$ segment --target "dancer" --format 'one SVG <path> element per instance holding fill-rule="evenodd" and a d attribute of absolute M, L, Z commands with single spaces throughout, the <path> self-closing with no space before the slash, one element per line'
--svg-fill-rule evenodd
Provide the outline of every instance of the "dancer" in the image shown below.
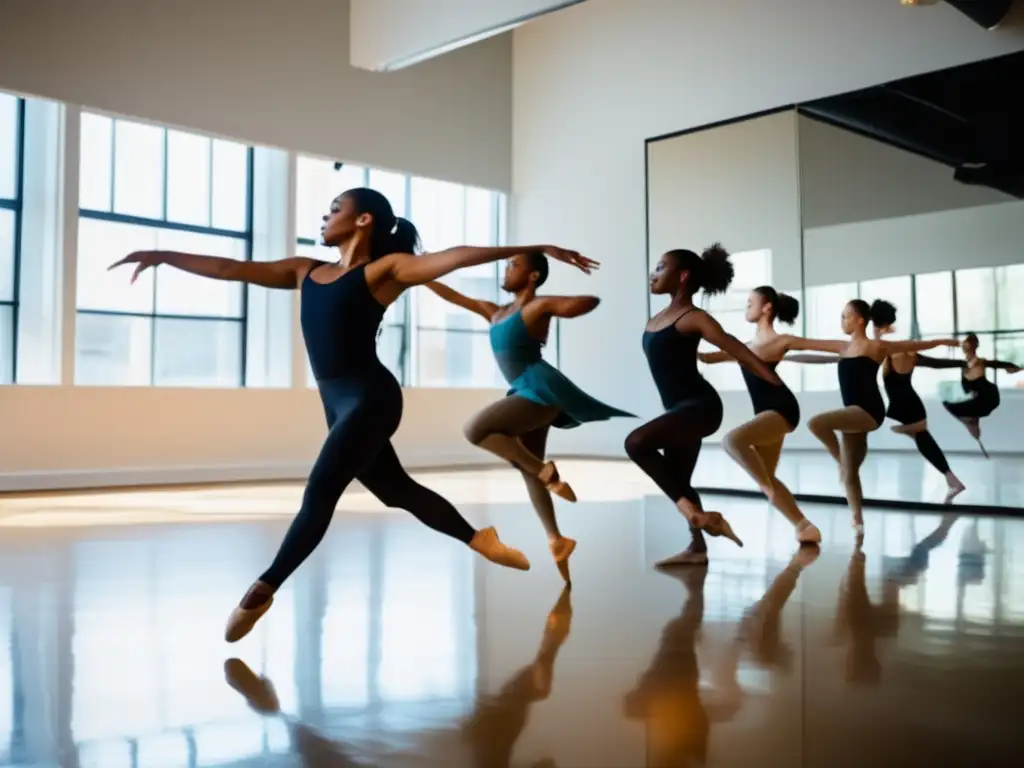
<path fill-rule="evenodd" d="M 912 438 L 922 456 L 943 475 L 947 483 L 946 505 L 950 503 L 957 495 L 965 490 L 965 485 L 951 470 L 944 454 L 932 435 L 928 430 L 927 415 L 923 402 L 914 389 L 911 381 L 914 369 L 918 366 L 940 369 L 945 368 L 964 368 L 964 362 L 938 359 L 921 355 L 916 352 L 896 352 L 888 356 L 883 363 L 883 384 L 889 401 L 886 416 L 901 423 L 891 429 Z M 874 330 L 875 339 L 879 340 L 895 331 L 896 309 L 890 303 L 879 307 Z"/>
<path fill-rule="evenodd" d="M 228 643 L 243 638 L 272 605 L 275 592 L 313 551 L 325 535 L 340 495 L 355 478 L 387 506 L 406 509 L 431 528 L 461 541 L 492 562 L 523 570 L 530 568 L 525 555 L 501 543 L 493 527 L 476 531 L 445 498 L 413 481 L 402 467 L 389 440 L 399 425 L 402 408 L 401 387 L 377 357 L 375 336 L 385 309 L 409 287 L 429 282 L 462 267 L 496 261 L 526 250 L 539 250 L 588 272 L 598 264 L 576 253 L 552 246 L 512 247 L 459 247 L 415 257 L 419 237 L 412 223 L 396 216 L 384 195 L 368 188 L 349 189 L 333 201 L 321 229 L 322 244 L 339 248 L 340 261 L 331 263 L 297 257 L 275 262 L 256 262 L 162 251 L 135 252 L 113 265 L 136 264 L 132 282 L 146 269 L 164 264 L 205 277 L 301 291 L 301 325 L 330 431 L 308 478 L 302 504 L 270 568 L 258 578 L 229 617 L 225 634 Z"/>
<path fill-rule="evenodd" d="M 555 368 L 542 359 L 541 349 L 547 337 L 551 319 L 579 317 L 595 309 L 600 300 L 592 296 L 537 296 L 537 290 L 548 278 L 548 261 L 542 252 L 530 251 L 512 256 L 507 263 L 502 288 L 515 296 L 507 306 L 470 298 L 439 282 L 428 283 L 427 287 L 442 299 L 479 315 L 490 324 L 490 343 L 499 367 L 511 388 L 505 397 L 478 413 L 465 428 L 466 437 L 472 443 L 509 462 L 522 473 L 532 503 L 548 536 L 549 548 L 566 583 L 571 583 L 568 561 L 576 546 L 576 540 L 561 535 L 551 497 L 552 492 L 569 501 L 576 499 L 572 489 L 560 476 L 554 462 L 543 460 L 550 427 L 573 428 L 583 423 L 633 415 L 601 403 L 583 392 Z"/>
<path fill-rule="evenodd" d="M 797 539 L 801 544 L 817 544 L 821 542 L 821 531 L 804 516 L 791 492 L 775 474 L 785 437 L 795 430 L 800 420 L 800 411 L 796 397 L 784 383 L 772 384 L 743 368 L 742 372 L 755 412 L 754 418 L 729 432 L 723 440 L 724 449 L 758 484 L 769 500 L 794 526 Z M 747 346 L 774 372 L 786 353 L 791 337 L 777 332 L 774 326 L 775 319 L 791 326 L 799 314 L 799 301 L 768 286 L 760 286 L 752 291 L 748 299 L 745 319 L 758 327 L 755 337 Z M 711 364 L 734 360 L 728 353 L 720 352 L 698 354 L 700 361 Z"/>
<path fill-rule="evenodd" d="M 969 395 L 969 399 L 958 402 L 944 401 L 943 404 L 950 413 L 964 424 L 970 434 L 978 443 L 984 456 L 988 459 L 988 454 L 981 441 L 980 419 L 991 415 L 1000 404 L 1000 395 L 998 387 L 987 379 L 985 371 L 989 368 L 1003 369 L 1011 373 L 1018 373 L 1020 368 L 1015 364 L 997 360 L 988 360 L 978 357 L 978 337 L 973 333 L 969 333 L 963 341 L 962 348 L 965 359 L 961 379 L 961 385 L 964 392 Z"/>
<path fill-rule="evenodd" d="M 852 514 L 853 527 L 858 535 L 863 535 L 862 492 L 859 471 L 867 452 L 867 435 L 880 427 L 887 412 L 877 382 L 878 370 L 883 360 L 894 354 L 927 350 L 942 346 L 958 346 L 956 339 L 940 339 L 928 341 L 891 341 L 869 338 L 866 331 L 869 321 L 879 327 L 896 312 L 889 302 L 877 300 L 871 305 L 859 298 L 846 303 L 841 316 L 842 332 L 849 335 L 849 340 L 819 340 L 790 337 L 788 349 L 837 353 L 838 357 L 838 375 L 843 408 L 818 414 L 808 421 L 808 427 L 838 464 Z"/>
<path fill-rule="evenodd" d="M 667 412 L 631 432 L 624 443 L 627 454 L 675 503 L 690 525 L 692 543 L 686 550 L 657 564 L 662 567 L 680 564 L 707 564 L 707 551 L 702 530 L 713 536 L 726 536 L 742 547 L 741 541 L 721 513 L 703 511 L 700 498 L 692 486 L 691 480 L 703 439 L 719 429 L 723 416 L 722 404 L 717 391 L 697 371 L 697 348 L 703 337 L 775 387 L 781 386 L 781 380 L 762 360 L 734 337 L 726 333 L 710 314 L 693 306 L 693 297 L 700 289 L 709 295 L 723 292 L 731 282 L 734 270 L 727 251 L 717 242 L 700 255 L 688 250 L 672 250 L 662 255 L 650 280 L 652 294 L 672 294 L 672 299 L 668 307 L 651 318 L 643 335 L 643 346 L 653 378 Z"/>

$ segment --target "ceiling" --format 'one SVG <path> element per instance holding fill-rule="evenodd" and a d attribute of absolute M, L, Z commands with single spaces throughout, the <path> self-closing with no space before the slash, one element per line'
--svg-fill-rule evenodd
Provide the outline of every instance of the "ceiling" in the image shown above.
<path fill-rule="evenodd" d="M 800 110 L 811 116 L 924 156 L 951 167 L 956 179 L 964 183 L 988 186 L 1018 198 L 1024 197 L 1024 117 L 1016 105 L 1024 78 L 1024 51 L 904 79 L 800 105 Z"/>

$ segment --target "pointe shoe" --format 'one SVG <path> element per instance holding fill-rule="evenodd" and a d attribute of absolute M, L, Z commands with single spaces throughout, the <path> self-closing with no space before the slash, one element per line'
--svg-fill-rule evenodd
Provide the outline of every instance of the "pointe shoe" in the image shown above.
<path fill-rule="evenodd" d="M 574 552 L 577 545 L 576 540 L 566 537 L 563 537 L 549 541 L 549 547 L 558 569 L 567 586 L 571 586 L 571 578 L 568 565 L 569 558 Z"/>
<path fill-rule="evenodd" d="M 530 569 L 530 562 L 523 553 L 504 544 L 499 539 L 494 527 L 478 530 L 469 544 L 470 548 L 490 561 L 503 566 L 525 571 Z"/>
<path fill-rule="evenodd" d="M 576 502 L 577 498 L 572 488 L 564 481 L 560 477 L 556 465 L 552 462 L 547 462 L 543 467 L 538 477 L 548 491 L 570 502 Z"/>
<path fill-rule="evenodd" d="M 736 534 L 730 524 L 721 513 L 715 512 L 708 512 L 704 513 L 705 519 L 702 525 L 695 525 L 709 535 L 715 537 L 719 537 L 723 536 L 731 540 L 739 546 L 743 548 L 743 543 Z"/>
<path fill-rule="evenodd" d="M 954 485 L 949 486 L 944 500 L 944 504 L 951 504 L 954 498 L 966 489 L 965 485 L 961 482 Z"/>
<path fill-rule="evenodd" d="M 239 605 L 230 613 L 225 632 L 225 640 L 230 643 L 235 643 L 248 635 L 262 616 L 269 610 L 273 603 L 275 597 L 271 594 L 266 602 L 253 609 L 247 609 Z"/>
<path fill-rule="evenodd" d="M 805 520 L 806 525 L 798 528 L 796 532 L 797 541 L 802 545 L 816 545 L 821 543 L 822 537 L 820 530 L 817 526 Z"/>
<path fill-rule="evenodd" d="M 233 658 L 227 660 L 224 665 L 224 671 L 226 680 L 230 686 L 244 697 L 251 708 L 262 714 L 277 714 L 280 709 L 280 703 L 273 686 L 267 678 L 256 675 L 241 659 Z"/>

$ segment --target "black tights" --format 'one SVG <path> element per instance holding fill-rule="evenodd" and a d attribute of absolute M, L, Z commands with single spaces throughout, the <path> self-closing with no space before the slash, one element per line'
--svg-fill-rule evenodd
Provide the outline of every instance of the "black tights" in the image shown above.
<path fill-rule="evenodd" d="M 919 451 L 925 459 L 935 467 L 940 473 L 945 474 L 949 473 L 950 469 L 949 465 L 941 449 L 931 434 L 926 429 L 913 435 L 916 444 Z"/>
<path fill-rule="evenodd" d="M 716 398 L 704 397 L 684 401 L 666 413 L 632 431 L 626 438 L 625 449 L 630 459 L 644 471 L 674 503 L 684 498 L 702 510 L 700 496 L 690 483 L 704 438 L 712 434 L 720 427 L 722 420 L 722 402 Z"/>
<path fill-rule="evenodd" d="M 271 566 L 258 580 L 276 589 L 289 577 L 316 548 L 325 535 L 340 497 L 352 480 L 357 479 L 387 507 L 405 509 L 430 528 L 469 544 L 476 531 L 446 499 L 413 480 L 401 465 L 389 439 L 400 421 L 401 397 L 395 386 L 396 399 L 383 385 L 376 393 L 353 393 L 341 386 L 332 386 L 332 382 L 319 382 L 330 430 L 308 479 L 300 510 L 294 519 Z"/>

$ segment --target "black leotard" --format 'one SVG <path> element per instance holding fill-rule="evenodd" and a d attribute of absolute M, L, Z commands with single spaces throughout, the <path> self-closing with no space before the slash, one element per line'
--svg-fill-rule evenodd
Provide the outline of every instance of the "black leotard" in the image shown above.
<path fill-rule="evenodd" d="M 973 395 L 970 399 L 959 402 L 943 402 L 949 412 L 958 418 L 981 418 L 989 416 L 1000 405 L 1001 399 L 998 387 L 984 375 L 974 380 L 966 378 L 966 367 L 960 381 L 964 392 L 969 395 Z"/>
<path fill-rule="evenodd" d="M 800 416 L 799 404 L 795 396 L 785 383 L 778 385 L 770 383 L 744 367 L 741 369 L 756 414 L 769 411 L 777 412 L 787 421 L 792 429 L 796 429 L 799 424 Z M 772 371 L 776 371 L 779 362 L 765 363 Z"/>
<path fill-rule="evenodd" d="M 883 375 L 883 382 L 889 402 L 885 415 L 905 425 L 914 424 L 925 420 L 927 416 L 923 402 L 912 386 L 912 380 L 913 369 L 907 373 L 900 373 L 895 370 L 890 360 L 889 367 Z"/>
<path fill-rule="evenodd" d="M 720 398 L 716 390 L 697 370 L 697 350 L 702 336 L 698 333 L 681 334 L 673 324 L 657 331 L 645 331 L 643 335 L 643 348 L 648 361 L 650 370 L 664 407 L 669 410 L 693 401 L 699 402 L 703 407 L 715 410 L 721 415 L 722 407 Z"/>
<path fill-rule="evenodd" d="M 308 557 L 323 538 L 343 490 L 356 478 L 386 506 L 407 510 L 431 528 L 468 543 L 476 531 L 443 497 L 413 481 L 402 467 L 389 440 L 399 425 L 402 411 L 402 393 L 397 381 L 376 356 L 376 332 L 386 308 L 373 297 L 365 278 L 365 265 L 351 269 L 330 283 L 316 283 L 310 274 L 324 264 L 317 264 L 301 284 L 301 326 L 330 431 L 309 476 L 300 511 L 294 519 L 270 568 L 259 579 L 276 589 Z"/>
<path fill-rule="evenodd" d="M 856 406 L 865 410 L 880 427 L 884 420 L 886 411 L 885 405 L 878 387 L 877 378 L 879 363 L 867 356 L 841 357 L 838 363 L 838 374 L 843 406 Z"/>

